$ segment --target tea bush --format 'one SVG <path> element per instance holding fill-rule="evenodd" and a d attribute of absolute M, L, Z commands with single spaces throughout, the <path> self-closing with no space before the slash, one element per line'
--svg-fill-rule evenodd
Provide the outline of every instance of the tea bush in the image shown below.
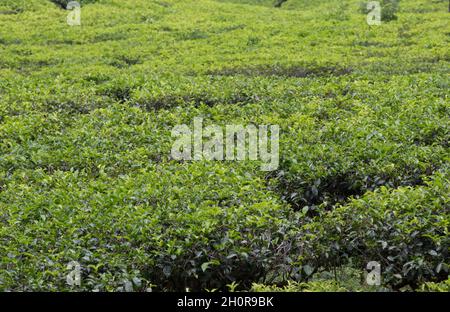
<path fill-rule="evenodd" d="M 371 261 L 376 261 L 380 263 L 382 268 L 383 284 L 399 288 L 406 285 L 416 288 L 426 281 L 440 281 L 447 278 L 449 271 L 450 238 L 449 234 L 450 190 L 448 171 L 443 174 L 436 174 L 432 180 L 427 182 L 425 186 L 412 187 L 403 187 L 393 190 L 383 187 L 372 193 L 368 193 L 361 198 L 350 202 L 346 205 L 324 214 L 314 222 L 307 225 L 312 242 L 307 243 L 310 249 L 310 256 L 317 266 L 330 266 L 335 265 L 337 260 L 342 264 L 349 260 L 358 267 L 362 267 Z"/>
<path fill-rule="evenodd" d="M 182 1 L 123 0 L 81 1 L 81 26 L 67 26 L 67 1 L 2 0 L 0 10 L 0 290 L 43 291 L 143 291 L 151 288 L 158 291 L 219 289 L 224 290 L 357 291 L 368 290 L 359 275 L 370 261 L 381 261 L 383 290 L 412 289 L 429 291 L 441 287 L 448 275 L 448 228 L 450 108 L 448 98 L 448 9 L 444 1 L 403 1 L 376 27 L 369 27 L 359 9 L 360 0 L 290 0 L 275 10 L 273 0 L 212 0 Z M 194 117 L 203 117 L 205 125 L 280 125 L 280 166 L 271 173 L 260 171 L 259 161 L 176 162 L 171 158 L 172 127 L 182 124 L 191 125 Z M 71 260 L 81 264 L 82 286 L 69 286 L 66 281 Z M 339 269 L 350 273 L 341 279 L 329 275 Z"/>
<path fill-rule="evenodd" d="M 429 282 L 426 283 L 421 286 L 420 291 L 424 291 L 428 292 L 432 291 L 433 292 L 449 292 L 450 290 L 450 278 L 445 281 L 439 283 Z"/>
<path fill-rule="evenodd" d="M 262 280 L 270 272 L 277 271 L 285 264 L 288 242 L 289 223 L 284 216 L 288 213 L 274 195 L 264 189 L 262 181 L 240 168 L 229 167 L 226 171 L 222 165 L 197 163 L 190 165 L 169 163 L 165 166 L 155 165 L 151 171 L 145 170 L 111 179 L 102 171 L 96 180 L 89 180 L 84 171 L 56 171 L 50 176 L 43 170 L 23 171 L 3 180 L 9 185 L 2 189 L 0 247 L 3 255 L 0 273 L 3 290 L 28 290 L 39 289 L 56 290 L 71 289 L 65 283 L 66 265 L 71 261 L 78 261 L 82 268 L 82 290 L 121 290 L 131 283 L 136 291 L 156 285 L 156 290 L 174 290 L 219 288 L 234 281 Z"/>

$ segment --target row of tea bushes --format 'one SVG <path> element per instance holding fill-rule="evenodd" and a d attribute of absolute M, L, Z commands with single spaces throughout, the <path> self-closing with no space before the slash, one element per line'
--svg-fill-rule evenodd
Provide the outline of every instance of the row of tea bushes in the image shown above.
<path fill-rule="evenodd" d="M 128 290 L 144 290 L 152 286 L 156 290 L 184 290 L 188 288 L 196 290 L 222 288 L 236 280 L 244 287 L 250 287 L 251 281 L 261 280 L 268 274 L 282 271 L 290 251 L 288 234 L 293 228 L 289 220 L 289 209 L 281 204 L 276 195 L 265 189 L 264 181 L 252 174 L 254 167 L 224 166 L 219 163 L 198 162 L 190 164 L 167 163 L 133 174 L 110 178 L 102 171 L 94 181 L 81 171 L 57 171 L 50 175 L 43 170 L 17 170 L 14 175 L 2 180 L 0 207 L 0 290 L 19 291 L 43 290 L 56 291 L 75 289 L 66 284 L 67 266 L 72 261 L 79 262 L 82 270 L 82 284 L 77 290 L 100 290 L 105 291 Z"/>
<path fill-rule="evenodd" d="M 316 270 L 323 268 L 350 264 L 362 270 L 371 261 L 377 261 L 381 266 L 381 275 L 383 284 L 398 289 L 407 285 L 414 289 L 428 281 L 443 281 L 449 276 L 450 242 L 449 228 L 450 222 L 450 184 L 448 167 L 441 172 L 434 175 L 424 186 L 410 187 L 401 187 L 394 189 L 382 187 L 374 192 L 369 192 L 359 199 L 352 200 L 347 205 L 338 207 L 331 212 L 323 213 L 312 223 L 305 226 L 304 230 L 310 238 L 303 247 L 309 251 L 309 260 L 303 259 Z"/>

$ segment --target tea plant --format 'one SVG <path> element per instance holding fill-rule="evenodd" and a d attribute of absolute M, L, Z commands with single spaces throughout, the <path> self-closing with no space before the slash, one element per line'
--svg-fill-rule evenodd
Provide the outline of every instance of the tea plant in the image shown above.
<path fill-rule="evenodd" d="M 273 0 L 115 0 L 81 1 L 81 26 L 67 25 L 67 1 L 34 0 L 0 1 L 0 291 L 128 291 L 221 290 L 349 291 L 382 290 L 442 290 L 447 286 L 449 259 L 449 149 L 450 129 L 448 31 L 447 1 L 380 1 L 384 12 L 379 26 L 368 25 L 358 0 L 287 0 L 277 9 Z M 206 125 L 280 125 L 280 166 L 270 173 L 261 171 L 259 161 L 175 161 L 171 155 L 173 126 L 182 124 L 191 125 L 195 117 L 202 117 Z M 361 278 L 369 260 L 381 263 L 382 284 L 372 289 Z M 81 286 L 67 284 L 69 262 L 81 265 Z"/>

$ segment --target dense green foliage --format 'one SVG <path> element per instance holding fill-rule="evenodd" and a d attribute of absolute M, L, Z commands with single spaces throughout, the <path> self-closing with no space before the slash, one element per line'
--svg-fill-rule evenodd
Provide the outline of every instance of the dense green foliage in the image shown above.
<path fill-rule="evenodd" d="M 321 219 L 311 224 L 310 240 L 308 240 L 310 251 L 304 254 L 309 254 L 311 263 L 325 267 L 332 267 L 338 261 L 343 264 L 348 260 L 352 260 L 353 264 L 362 267 L 370 261 L 377 261 L 382 264 L 384 283 L 398 288 L 405 285 L 416 287 L 425 281 L 440 280 L 447 278 L 449 271 L 448 265 L 450 240 L 448 211 L 450 204 L 450 186 L 448 175 L 437 174 L 434 179 L 423 186 L 414 188 L 403 187 L 393 190 L 383 187 L 373 193 L 369 193 L 358 199 L 353 200 L 345 206 L 337 208 L 329 213 L 321 215 Z"/>
<path fill-rule="evenodd" d="M 309 291 L 369 290 L 355 273 L 341 282 L 328 276 L 337 269 L 362 274 L 368 261 L 379 261 L 382 266 L 382 289 L 415 289 L 429 291 L 448 289 L 450 204 L 449 157 L 450 122 L 449 87 L 449 27 L 446 1 L 382 1 L 386 9 L 381 26 L 368 26 L 360 0 L 289 0 L 276 9 L 272 0 L 114 0 L 82 1 L 81 26 L 67 26 L 66 1 L 34 0 L 1 0 L 0 5 L 0 290 L 158 290 L 211 289 L 266 290 Z M 203 116 L 205 124 L 280 124 L 280 167 L 271 173 L 260 171 L 258 162 L 180 162 L 170 158 L 172 126 L 190 124 L 195 116 Z M 66 285 L 67 263 L 77 260 L 82 268 L 82 286 Z"/>

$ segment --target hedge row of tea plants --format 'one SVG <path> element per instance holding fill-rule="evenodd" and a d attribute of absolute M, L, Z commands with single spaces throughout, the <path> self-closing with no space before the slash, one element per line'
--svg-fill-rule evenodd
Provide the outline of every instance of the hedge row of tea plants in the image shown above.
<path fill-rule="evenodd" d="M 66 1 L 6 0 L 0 2 L 0 290 L 99 291 L 247 290 L 332 291 L 417 289 L 442 290 L 448 277 L 449 164 L 450 112 L 448 97 L 448 17 L 446 1 L 400 1 L 393 18 L 378 27 L 369 27 L 360 9 L 360 0 L 332 1 L 289 0 L 277 9 L 270 0 L 215 0 L 179 1 L 117 0 L 81 1 L 81 27 L 68 27 Z M 260 162 L 184 162 L 171 159 L 172 127 L 181 124 L 191 125 L 194 117 L 203 117 L 205 125 L 250 124 L 280 124 L 280 164 L 277 170 L 268 173 L 260 170 Z M 374 290 L 360 283 L 367 261 L 381 261 L 383 285 Z M 69 286 L 66 281 L 73 260 L 81 265 L 82 286 Z"/>
<path fill-rule="evenodd" d="M 303 259 L 312 265 L 315 270 L 348 264 L 361 268 L 371 261 L 381 263 L 383 283 L 397 289 L 408 286 L 414 289 L 428 281 L 441 281 L 446 279 L 449 274 L 449 263 L 450 242 L 449 229 L 450 221 L 448 217 L 450 210 L 450 185 L 448 167 L 444 173 L 437 173 L 431 181 L 427 181 L 424 186 L 412 187 L 400 187 L 393 190 L 386 187 L 382 187 L 331 211 L 323 214 L 304 228 L 311 240 L 307 239 L 303 247 L 309 251 L 309 260 Z"/>
<path fill-rule="evenodd" d="M 168 163 L 132 174 L 111 178 L 102 170 L 94 181 L 83 171 L 57 171 L 50 175 L 45 170 L 25 170 L 10 176 L 2 190 L 0 244 L 2 257 L 0 279 L 5 290 L 28 291 L 37 289 L 58 290 L 72 290 L 66 283 L 67 264 L 75 260 L 81 265 L 83 283 L 77 290 L 93 290 L 110 291 L 123 290 L 131 285 L 133 290 L 146 290 L 154 285 L 160 290 L 210 289 L 221 288 L 234 281 L 252 281 L 283 269 L 289 252 L 287 235 L 292 227 L 286 219 L 289 212 L 272 193 L 266 191 L 262 182 L 250 173 L 256 168 L 224 167 L 216 163 L 194 163 L 190 166 Z"/>

